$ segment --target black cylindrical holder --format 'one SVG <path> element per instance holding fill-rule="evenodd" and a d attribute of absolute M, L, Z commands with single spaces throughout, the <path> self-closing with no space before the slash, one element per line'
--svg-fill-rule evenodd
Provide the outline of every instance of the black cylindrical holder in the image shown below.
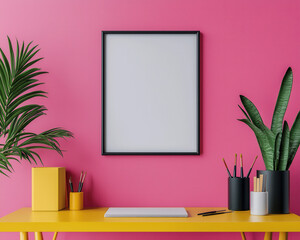
<path fill-rule="evenodd" d="M 229 210 L 240 211 L 249 210 L 249 178 L 245 178 L 236 177 L 232 178 L 228 178 L 228 208 Z"/>
<path fill-rule="evenodd" d="M 289 212 L 290 187 L 290 174 L 288 170 L 286 171 L 279 171 L 261 170 L 257 170 L 257 174 L 258 178 L 262 173 L 264 176 L 264 178 L 266 182 L 266 190 L 268 193 L 268 213 L 271 214 L 288 214 Z"/>

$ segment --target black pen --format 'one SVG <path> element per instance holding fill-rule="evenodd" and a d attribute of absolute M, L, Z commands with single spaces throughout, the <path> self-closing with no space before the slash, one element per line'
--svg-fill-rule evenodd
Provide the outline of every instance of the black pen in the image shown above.
<path fill-rule="evenodd" d="M 196 215 L 201 215 L 214 213 L 226 211 L 226 209 L 222 209 L 224 210 L 218 210 L 205 212 L 199 213 Z"/>
<path fill-rule="evenodd" d="M 218 215 L 223 214 L 230 213 L 233 211 L 228 211 L 226 212 L 215 212 L 217 213 L 206 214 L 202 215 L 203 217 L 208 216 Z"/>

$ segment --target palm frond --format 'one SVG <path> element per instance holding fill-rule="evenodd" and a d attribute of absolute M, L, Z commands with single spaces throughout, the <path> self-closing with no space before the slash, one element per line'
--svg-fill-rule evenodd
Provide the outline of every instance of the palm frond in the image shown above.
<path fill-rule="evenodd" d="M 38 149 L 47 149 L 54 150 L 62 155 L 59 143 L 59 138 L 73 137 L 72 132 L 59 128 L 53 128 L 38 134 L 25 131 L 30 124 L 41 116 L 46 114 L 47 110 L 45 106 L 36 104 L 26 104 L 28 100 L 34 99 L 38 97 L 47 97 L 46 92 L 35 89 L 42 84 L 36 77 L 48 73 L 33 66 L 44 58 L 35 58 L 39 50 L 38 45 L 32 46 L 32 42 L 26 45 L 23 41 L 21 46 L 18 40 L 16 42 L 16 53 L 8 36 L 9 55 L 9 59 L 0 47 L 0 138 L 4 138 L 5 143 L 0 145 L 0 173 L 6 175 L 5 171 L 12 171 L 13 167 L 10 161 L 16 161 L 25 160 L 31 163 L 37 164 L 37 160 L 42 163 L 42 159 L 36 151 Z"/>

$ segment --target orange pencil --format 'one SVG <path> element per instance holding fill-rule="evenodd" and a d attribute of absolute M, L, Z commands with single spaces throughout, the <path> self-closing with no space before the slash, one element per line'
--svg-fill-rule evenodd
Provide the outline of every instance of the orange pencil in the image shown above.
<path fill-rule="evenodd" d="M 243 169 L 243 159 L 242 154 L 240 154 L 240 158 L 241 170 L 241 178 L 245 177 L 244 176 Z"/>
<path fill-rule="evenodd" d="M 229 177 L 232 178 L 232 176 L 230 172 L 226 163 L 225 159 L 224 158 L 222 159 L 227 170 Z"/>
<path fill-rule="evenodd" d="M 257 192 L 257 187 L 256 189 L 257 185 L 257 177 L 254 177 L 253 180 L 253 184 L 254 192 Z"/>

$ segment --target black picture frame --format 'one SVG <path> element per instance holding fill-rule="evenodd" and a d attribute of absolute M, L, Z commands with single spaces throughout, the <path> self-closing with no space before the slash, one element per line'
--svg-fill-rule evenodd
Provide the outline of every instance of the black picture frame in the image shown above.
<path fill-rule="evenodd" d="M 101 84 L 101 97 L 102 105 L 101 103 L 102 108 L 101 112 L 102 114 L 101 118 L 102 122 L 101 127 L 101 154 L 104 155 L 200 155 L 200 31 L 102 31 L 102 47 L 101 45 L 102 53 L 102 60 L 101 58 L 102 66 L 102 71 L 101 75 L 102 79 Z M 197 91 L 197 107 L 196 112 L 197 120 L 197 150 L 193 152 L 171 152 L 173 151 L 159 152 L 125 152 L 121 151 L 115 152 L 110 152 L 106 150 L 106 144 L 105 140 L 106 136 L 106 122 L 105 118 L 106 114 L 106 109 L 105 105 L 106 99 L 106 73 L 105 69 L 106 65 L 105 61 L 106 55 L 106 50 L 105 52 L 106 44 L 106 36 L 110 34 L 195 34 L 197 38 L 197 47 L 196 45 L 197 53 L 197 77 L 196 81 Z"/>

